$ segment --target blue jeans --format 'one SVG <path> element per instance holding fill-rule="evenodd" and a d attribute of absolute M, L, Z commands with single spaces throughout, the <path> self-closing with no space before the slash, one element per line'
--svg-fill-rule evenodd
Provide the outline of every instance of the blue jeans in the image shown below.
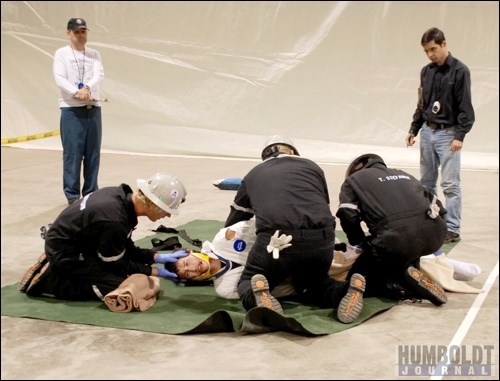
<path fill-rule="evenodd" d="M 89 109 L 85 107 L 77 107 L 61 108 L 60 128 L 63 151 L 63 190 L 65 195 L 68 200 L 72 200 L 80 198 L 80 186 L 81 170 L 83 161 L 83 177 L 84 183 L 81 191 L 81 195 L 84 196 L 98 189 L 98 176 L 100 161 L 100 155 L 102 135 L 101 107 L 93 107 Z"/>
<path fill-rule="evenodd" d="M 420 164 L 421 182 L 432 194 L 437 196 L 437 190 L 438 170 L 441 166 L 441 185 L 445 198 L 445 207 L 447 211 L 445 218 L 447 225 L 448 231 L 460 234 L 462 202 L 460 179 L 461 151 L 452 152 L 448 149 L 454 139 L 455 129 L 454 127 L 433 130 L 424 123 L 421 133 L 420 152 Z"/>

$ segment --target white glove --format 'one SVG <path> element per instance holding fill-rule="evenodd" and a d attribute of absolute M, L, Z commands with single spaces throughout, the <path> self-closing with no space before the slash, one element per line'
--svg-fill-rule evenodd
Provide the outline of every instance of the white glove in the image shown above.
<path fill-rule="evenodd" d="M 289 242 L 291 242 L 293 237 L 292 238 L 292 235 L 288 235 L 283 234 L 279 237 L 278 238 L 279 232 L 279 230 L 276 230 L 276 231 L 272 237 L 271 236 L 270 242 L 267 247 L 267 251 L 270 253 L 272 252 L 273 254 L 273 258 L 278 260 L 279 256 L 279 251 L 289 247 L 293 245 Z"/>
<path fill-rule="evenodd" d="M 438 197 L 434 196 L 432 202 L 427 211 L 428 216 L 432 219 L 434 219 L 439 216 L 440 208 L 437 204 L 437 198 Z"/>

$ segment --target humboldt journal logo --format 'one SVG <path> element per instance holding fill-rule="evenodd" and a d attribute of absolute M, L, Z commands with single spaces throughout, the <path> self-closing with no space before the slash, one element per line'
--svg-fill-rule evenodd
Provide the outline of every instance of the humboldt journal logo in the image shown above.
<path fill-rule="evenodd" d="M 396 376 L 404 377 L 427 376 L 494 376 L 494 366 L 493 362 L 495 358 L 493 345 L 453 345 L 449 346 L 443 345 L 398 345 L 396 353 Z"/>

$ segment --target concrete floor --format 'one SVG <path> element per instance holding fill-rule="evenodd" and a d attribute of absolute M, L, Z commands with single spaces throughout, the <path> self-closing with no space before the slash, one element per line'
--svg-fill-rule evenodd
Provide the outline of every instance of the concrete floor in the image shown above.
<path fill-rule="evenodd" d="M 190 335 L 167 335 L 29 319 L 2 317 L 1 358 L 1 379 L 216 379 L 398 379 L 396 371 L 398 345 L 467 345 L 465 352 L 473 345 L 494 345 L 494 372 L 492 377 L 478 376 L 460 377 L 460 379 L 498 379 L 499 298 L 498 293 L 499 222 L 498 194 L 498 172 L 463 171 L 462 175 L 463 193 L 463 215 L 462 240 L 450 254 L 453 258 L 479 264 L 484 272 L 470 284 L 479 288 L 493 284 L 489 291 L 481 294 L 448 294 L 450 302 L 439 308 L 427 302 L 420 304 L 403 303 L 361 325 L 337 334 L 313 338 L 307 338 L 281 332 L 257 335 L 233 333 Z M 16 283 L 44 249 L 38 228 L 52 221 L 66 205 L 62 189 L 62 153 L 58 151 L 17 149 L 13 147 L 2 147 L 1 204 L 1 286 Z M 180 215 L 160 223 L 174 227 L 195 219 L 225 219 L 235 192 L 219 190 L 212 185 L 213 180 L 228 177 L 241 177 L 259 161 L 222 160 L 202 158 L 180 158 L 103 154 L 100 175 L 100 187 L 129 183 L 134 189 L 136 178 L 146 178 L 158 171 L 168 171 L 179 176 L 188 189 L 187 202 L 182 206 Z M 333 213 L 337 206 L 338 194 L 345 169 L 344 165 L 322 165 L 329 183 Z M 133 238 L 138 239 L 150 234 L 157 225 L 142 217 Z M 417 168 L 404 168 L 418 177 Z"/>

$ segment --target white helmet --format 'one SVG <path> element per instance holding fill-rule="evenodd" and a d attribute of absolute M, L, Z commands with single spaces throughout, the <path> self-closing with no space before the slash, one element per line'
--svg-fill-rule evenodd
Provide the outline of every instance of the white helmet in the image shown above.
<path fill-rule="evenodd" d="M 272 135 L 266 139 L 263 150 L 261 154 L 262 161 L 266 159 L 270 156 L 278 151 L 274 146 L 278 144 L 286 145 L 293 149 L 296 155 L 300 156 L 291 139 L 283 135 Z"/>
<path fill-rule="evenodd" d="M 163 172 L 161 173 L 157 173 L 147 180 L 139 179 L 137 181 L 137 185 L 142 192 L 156 205 L 163 210 L 171 214 L 176 215 L 180 214 L 177 210 L 181 203 L 185 201 L 187 193 L 183 184 L 174 176 L 168 173 Z"/>

